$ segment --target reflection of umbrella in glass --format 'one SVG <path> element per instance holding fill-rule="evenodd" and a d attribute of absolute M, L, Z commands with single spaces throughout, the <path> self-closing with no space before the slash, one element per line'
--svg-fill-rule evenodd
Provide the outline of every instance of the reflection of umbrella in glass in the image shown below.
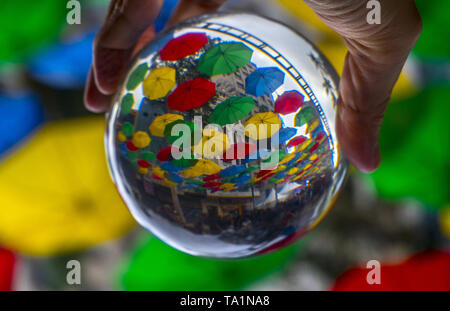
<path fill-rule="evenodd" d="M 44 117 L 43 109 L 37 97 L 30 94 L 21 94 L 23 95 L 11 96 L 0 95 L 0 154 L 1 154 L 13 146 L 19 141 L 25 137 L 43 121 Z"/>
<path fill-rule="evenodd" d="M 300 110 L 300 111 L 296 116 L 295 121 L 295 125 L 296 127 L 300 127 L 309 122 L 314 118 L 314 113 L 315 115 L 314 108 L 312 107 L 305 107 Z"/>
<path fill-rule="evenodd" d="M 219 131 L 208 129 L 204 129 L 202 138 L 198 144 L 193 147 L 194 152 L 206 158 L 214 158 L 223 154 L 225 150 L 227 150 L 229 146 L 227 135 Z"/>
<path fill-rule="evenodd" d="M 23 253 L 35 255 L 46 255 L 69 252 L 80 250 L 106 240 L 118 237 L 128 231 L 135 223 L 120 198 L 110 178 L 106 165 L 103 145 L 104 123 L 102 119 L 92 118 L 50 124 L 43 128 L 30 143 L 12 157 L 7 159 L 0 167 L 0 244 Z"/>
<path fill-rule="evenodd" d="M 214 162 L 210 160 L 204 159 L 199 159 L 197 163 L 192 167 L 183 171 L 182 176 L 186 178 L 191 177 L 196 177 L 204 175 L 210 175 L 219 173 L 221 170 L 220 166 Z"/>
<path fill-rule="evenodd" d="M 300 137 L 296 137 L 292 139 L 292 140 L 288 142 L 287 147 L 295 147 L 303 143 L 307 140 L 307 138 L 303 136 L 298 136 Z"/>
<path fill-rule="evenodd" d="M 198 108 L 202 106 L 210 100 L 215 94 L 215 83 L 212 82 L 200 77 L 199 77 L 192 80 L 179 84 L 173 93 L 168 96 L 167 101 L 169 108 L 173 110 L 182 111 L 186 111 L 194 108 Z"/>
<path fill-rule="evenodd" d="M 289 91 L 284 93 L 279 97 L 278 98 L 275 103 L 275 112 L 280 114 L 285 115 L 295 112 L 303 105 L 304 101 L 304 96 L 297 91 L 293 90 L 295 91 Z"/>
<path fill-rule="evenodd" d="M 239 142 L 240 143 L 232 144 L 223 154 L 222 159 L 225 161 L 230 161 L 238 159 L 243 159 L 254 152 L 255 152 L 256 148 L 257 148 L 256 144 L 251 143 Z"/>
<path fill-rule="evenodd" d="M 230 177 L 239 174 L 247 169 L 245 165 L 233 165 L 221 171 L 219 174 L 220 177 Z"/>
<path fill-rule="evenodd" d="M 217 125 L 223 126 L 228 124 L 232 124 L 240 120 L 248 115 L 252 110 L 256 102 L 250 97 L 231 97 L 216 106 L 214 110 L 210 115 L 208 121 L 210 123 L 219 124 Z"/>
<path fill-rule="evenodd" d="M 148 70 L 148 66 L 147 63 L 142 63 L 134 69 L 128 78 L 126 86 L 127 90 L 133 90 L 137 88 L 137 86 L 143 82 Z"/>
<path fill-rule="evenodd" d="M 187 33 L 171 40 L 162 48 L 160 52 L 160 56 L 163 61 L 175 61 L 195 53 L 208 43 L 208 37 L 203 33 Z"/>
<path fill-rule="evenodd" d="M 163 115 L 162 115 L 155 118 L 151 124 L 149 128 L 151 135 L 160 137 L 164 137 L 164 131 L 167 125 L 177 120 L 182 120 L 185 118 L 181 115 L 168 113 Z"/>
<path fill-rule="evenodd" d="M 7 291 L 11 290 L 12 283 L 14 271 L 15 261 L 16 261 L 15 257 L 13 253 L 7 250 L 0 248 L 0 291 Z"/>
<path fill-rule="evenodd" d="M 172 153 L 174 153 L 179 152 L 179 148 L 172 146 L 166 146 L 168 147 L 161 148 L 157 154 L 156 157 L 159 161 L 163 162 L 168 161 L 171 157 Z"/>
<path fill-rule="evenodd" d="M 173 143 L 185 135 L 191 135 L 191 145 L 197 144 L 201 138 L 201 133 L 199 128 L 192 122 L 181 119 L 172 122 L 166 125 L 164 131 L 164 135 L 171 144 Z M 174 127 L 177 125 L 185 125 L 183 126 Z"/>
<path fill-rule="evenodd" d="M 278 137 L 280 143 L 283 143 L 287 141 L 297 134 L 297 129 L 291 127 L 281 128 L 278 134 L 279 135 L 279 139 Z"/>
<path fill-rule="evenodd" d="M 270 94 L 277 90 L 283 83 L 285 74 L 279 69 L 275 67 L 266 67 L 262 68 L 259 68 L 248 76 L 246 79 L 246 92 L 255 96 L 262 96 L 266 94 Z"/>
<path fill-rule="evenodd" d="M 250 118 L 250 119 L 245 122 L 245 126 L 246 130 L 245 134 L 252 139 L 257 140 L 269 138 L 279 130 L 281 126 L 281 122 L 279 116 L 272 112 L 265 112 L 261 113 L 257 113 Z"/>
<path fill-rule="evenodd" d="M 145 96 L 151 100 L 158 99 L 164 97 L 175 87 L 176 83 L 176 73 L 175 69 L 168 67 L 161 67 L 153 70 L 150 73 L 144 81 L 143 87 Z"/>
<path fill-rule="evenodd" d="M 234 42 L 229 42 L 216 45 L 203 54 L 198 63 L 198 71 L 207 75 L 210 76 L 233 73 L 250 62 L 253 52 L 252 50 L 242 43 Z"/>

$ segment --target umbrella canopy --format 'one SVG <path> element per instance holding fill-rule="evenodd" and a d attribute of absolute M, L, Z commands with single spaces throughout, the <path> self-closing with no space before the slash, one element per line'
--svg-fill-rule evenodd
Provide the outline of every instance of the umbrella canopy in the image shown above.
<path fill-rule="evenodd" d="M 246 92 L 255 96 L 261 96 L 272 93 L 275 91 L 283 84 L 285 75 L 281 70 L 275 67 L 265 67 L 263 68 L 259 68 L 248 76 L 246 79 Z"/>
<path fill-rule="evenodd" d="M 202 106 L 215 96 L 215 83 L 212 82 L 200 77 L 199 77 L 192 80 L 179 84 L 173 93 L 168 96 L 167 100 L 169 108 L 173 110 L 182 111 L 186 111 L 194 108 L 198 108 Z"/>
<path fill-rule="evenodd" d="M 245 171 L 246 170 L 246 166 L 244 165 L 233 165 L 221 171 L 219 174 L 220 177 L 230 177 L 241 173 Z"/>
<path fill-rule="evenodd" d="M 255 152 L 256 148 L 257 148 L 256 144 L 251 143 L 239 142 L 240 143 L 233 144 L 225 151 L 222 157 L 223 161 L 230 161 L 238 159 L 243 159 L 254 152 Z"/>
<path fill-rule="evenodd" d="M 256 102 L 250 97 L 231 97 L 216 106 L 214 110 L 210 115 L 208 121 L 210 123 L 219 124 L 217 125 L 223 126 L 228 124 L 232 124 L 240 120 L 248 115 L 252 110 Z"/>
<path fill-rule="evenodd" d="M 197 163 L 192 167 L 182 172 L 182 176 L 186 178 L 193 177 L 198 177 L 204 175 L 211 175 L 219 173 L 221 170 L 220 166 L 214 162 L 210 160 L 204 159 L 199 159 Z"/>
<path fill-rule="evenodd" d="M 33 140 L 12 157 L 3 162 L 0 168 L 0 244 L 22 253 L 34 255 L 49 255 L 77 251 L 104 241 L 121 236 L 136 224 L 119 196 L 110 178 L 105 161 L 103 142 L 105 125 L 103 118 L 86 118 L 49 124 L 40 131 Z"/>
<path fill-rule="evenodd" d="M 7 250 L 0 248 L 0 291 L 9 291 L 11 290 L 14 271 L 15 261 L 16 261 L 15 257 L 13 253 Z"/>
<path fill-rule="evenodd" d="M 225 150 L 227 150 L 229 146 L 227 135 L 219 131 L 208 129 L 204 129 L 201 141 L 197 145 L 193 147 L 194 152 L 206 158 L 214 158 L 223 154 Z"/>
<path fill-rule="evenodd" d="M 281 128 L 278 134 L 279 135 L 279 139 L 278 137 L 280 143 L 283 143 L 289 140 L 296 135 L 297 131 L 297 129 L 291 127 Z"/>
<path fill-rule="evenodd" d="M 295 121 L 295 125 L 296 127 L 300 127 L 309 122 L 313 119 L 315 115 L 315 111 L 313 107 L 305 107 L 300 110 L 300 111 L 296 116 Z"/>
<path fill-rule="evenodd" d="M 275 103 L 275 112 L 280 114 L 285 115 L 296 112 L 304 103 L 304 96 L 297 91 L 293 90 L 294 91 L 289 91 L 285 92 L 279 97 L 278 98 Z"/>
<path fill-rule="evenodd" d="M 157 159 L 162 162 L 169 161 L 171 158 L 172 153 L 179 151 L 179 148 L 172 146 L 168 146 L 159 150 L 159 151 L 156 156 Z"/>
<path fill-rule="evenodd" d="M 149 68 L 147 63 L 143 63 L 139 65 L 138 65 L 131 73 L 128 78 L 126 85 L 126 89 L 130 91 L 136 89 L 144 80 Z"/>
<path fill-rule="evenodd" d="M 160 52 L 160 56 L 163 61 L 175 61 L 190 55 L 194 54 L 207 44 L 208 40 L 207 36 L 203 33 L 187 33 L 171 40 L 162 48 Z"/>
<path fill-rule="evenodd" d="M 168 67 L 161 67 L 153 70 L 150 73 L 144 81 L 143 87 L 145 96 L 151 100 L 158 99 L 164 97 L 175 87 L 176 83 L 176 70 L 172 68 Z"/>
<path fill-rule="evenodd" d="M 307 140 L 307 138 L 303 136 L 298 136 L 300 137 L 296 137 L 287 143 L 287 147 L 295 147 L 303 143 Z"/>
<path fill-rule="evenodd" d="M 179 120 L 183 120 L 184 118 L 182 115 L 176 114 L 167 113 L 167 114 L 162 115 L 155 118 L 149 127 L 149 130 L 152 136 L 164 137 L 164 131 L 167 125 L 175 121 Z"/>
<path fill-rule="evenodd" d="M 255 140 L 259 140 L 269 138 L 280 129 L 281 125 L 280 119 L 278 115 L 272 112 L 264 112 L 262 113 L 258 113 L 254 115 L 248 120 L 245 123 L 245 129 L 246 127 L 245 135 Z"/>
<path fill-rule="evenodd" d="M 243 44 L 238 42 L 229 42 L 216 45 L 203 54 L 198 63 L 198 71 L 209 76 L 213 76 L 223 74 L 229 74 L 236 71 L 250 62 L 253 52 L 250 48 Z"/>

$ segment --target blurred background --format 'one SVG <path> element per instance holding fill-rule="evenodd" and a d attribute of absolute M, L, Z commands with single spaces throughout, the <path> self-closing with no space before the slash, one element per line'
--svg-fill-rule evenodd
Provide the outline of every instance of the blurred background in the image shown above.
<path fill-rule="evenodd" d="M 81 0 L 81 25 L 68 25 L 66 21 L 66 0 L 0 0 L 0 146 L 0 290 L 334 290 L 371 289 L 450 289 L 450 144 L 449 105 L 450 93 L 450 2 L 433 0 L 416 0 L 424 25 L 423 34 L 410 57 L 395 88 L 381 132 L 382 165 L 375 173 L 367 175 L 353 170 L 334 208 L 318 227 L 297 244 L 276 253 L 247 260 L 221 261 L 196 258 L 170 248 L 136 225 L 117 193 L 108 174 L 103 147 L 104 117 L 87 112 L 83 105 L 83 88 L 91 60 L 92 43 L 107 8 L 108 0 Z M 226 9 L 251 11 L 282 21 L 312 40 L 341 73 L 346 49 L 340 37 L 326 27 L 302 1 L 282 0 L 229 0 Z M 382 265 L 382 285 L 369 286 L 366 281 L 368 260 L 378 260 Z M 81 285 L 70 285 L 66 283 L 67 263 L 77 259 L 81 265 Z M 167 0 L 154 28 L 160 32 L 178 0 Z"/>

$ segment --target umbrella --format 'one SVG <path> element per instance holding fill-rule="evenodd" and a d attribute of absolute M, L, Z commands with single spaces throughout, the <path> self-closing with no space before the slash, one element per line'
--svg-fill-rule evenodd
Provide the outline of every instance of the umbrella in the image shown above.
<path fill-rule="evenodd" d="M 285 115 L 296 112 L 304 103 L 304 96 L 297 91 L 293 90 L 295 91 L 289 91 L 285 92 L 279 97 L 278 98 L 275 103 L 275 112 L 280 114 Z"/>
<path fill-rule="evenodd" d="M 183 120 L 184 118 L 182 115 L 176 114 L 167 113 L 167 114 L 162 115 L 155 118 L 149 127 L 149 130 L 152 136 L 164 137 L 164 131 L 167 125 L 175 121 L 179 120 Z"/>
<path fill-rule="evenodd" d="M 160 56 L 163 61 L 175 61 L 190 55 L 194 54 L 208 43 L 208 39 L 205 33 L 187 33 L 171 40 L 162 48 L 160 52 Z"/>
<path fill-rule="evenodd" d="M 218 174 L 214 174 L 206 176 L 203 178 L 203 182 L 204 181 L 206 182 L 215 180 L 220 179 L 220 175 Z"/>
<path fill-rule="evenodd" d="M 214 110 L 210 115 L 208 119 L 208 123 L 213 123 L 222 126 L 235 123 L 248 115 L 252 110 L 256 102 L 250 97 L 231 97 L 216 106 Z"/>
<path fill-rule="evenodd" d="M 194 166 L 197 162 L 198 160 L 193 158 L 192 154 L 191 157 L 192 158 L 187 158 L 175 159 L 171 161 L 171 164 L 177 167 L 183 168 L 181 169 L 188 168 Z"/>
<path fill-rule="evenodd" d="M 16 259 L 13 253 L 7 250 L 0 248 L 0 291 L 10 291 L 12 288 L 12 284 Z"/>
<path fill-rule="evenodd" d="M 251 180 L 251 176 L 247 174 L 244 174 L 244 175 L 237 177 L 231 180 L 231 182 L 237 184 L 241 184 L 239 185 L 245 184 Z"/>
<path fill-rule="evenodd" d="M 216 75 L 233 73 L 250 62 L 253 52 L 250 48 L 243 44 L 238 42 L 227 42 L 216 45 L 203 54 L 198 63 L 198 71 L 211 77 Z"/>
<path fill-rule="evenodd" d="M 102 118 L 87 118 L 51 123 L 43 128 L 23 149 L 2 163 L 0 167 L 0 244 L 22 253 L 34 255 L 48 255 L 78 251 L 101 242 L 121 236 L 134 226 L 135 222 L 120 198 L 110 178 L 106 165 L 103 142 L 105 124 Z"/>
<path fill-rule="evenodd" d="M 193 122 L 187 121 L 182 119 L 178 119 L 166 125 L 164 131 L 164 135 L 171 144 L 173 143 L 182 137 L 186 134 L 185 129 L 186 131 L 188 130 L 191 135 L 191 145 L 194 145 L 198 143 L 202 137 L 200 130 Z M 175 131 L 176 135 L 171 133 L 174 127 L 175 126 L 179 124 L 182 124 L 188 127 L 186 128 L 182 128 L 181 127 L 182 131 Z"/>
<path fill-rule="evenodd" d="M 126 85 L 126 89 L 130 91 L 136 89 L 140 83 L 141 84 L 143 82 L 149 68 L 147 63 L 143 63 L 139 65 L 131 72 L 131 73 L 128 78 Z"/>
<path fill-rule="evenodd" d="M 134 133 L 133 133 L 132 137 L 132 141 L 131 141 L 134 146 L 138 148 L 144 148 L 148 146 L 150 144 L 151 140 L 151 139 L 147 133 L 143 131 L 138 131 Z"/>
<path fill-rule="evenodd" d="M 175 69 L 168 67 L 161 67 L 155 69 L 151 71 L 149 75 L 145 78 L 143 87 L 144 89 L 144 94 L 147 98 L 151 100 L 158 99 L 164 97 L 175 87 L 176 83 L 176 73 Z"/>
<path fill-rule="evenodd" d="M 12 147 L 18 142 L 24 138 L 38 126 L 44 120 L 44 111 L 38 98 L 32 94 L 26 93 L 24 94 L 17 94 L 13 96 L 0 94 L 0 155 Z"/>
<path fill-rule="evenodd" d="M 254 152 L 255 152 L 256 148 L 257 148 L 256 144 L 251 143 L 239 142 L 240 143 L 232 144 L 223 154 L 222 159 L 225 161 L 230 161 L 238 159 L 243 159 Z"/>
<path fill-rule="evenodd" d="M 164 170 L 168 172 L 177 172 L 182 170 L 182 168 L 175 165 L 170 162 L 165 162 L 159 167 Z"/>
<path fill-rule="evenodd" d="M 187 81 L 178 85 L 174 92 L 169 95 L 167 99 L 167 102 L 170 109 L 180 111 L 186 111 L 194 108 L 198 108 L 202 106 L 215 96 L 215 83 L 212 82 L 200 77 Z"/>
<path fill-rule="evenodd" d="M 221 171 L 219 174 L 220 177 L 230 177 L 239 174 L 247 169 L 245 165 L 233 165 Z"/>
<path fill-rule="evenodd" d="M 292 139 L 292 140 L 288 142 L 287 146 L 288 148 L 295 147 L 303 143 L 307 140 L 307 138 L 303 136 L 299 136 Z"/>
<path fill-rule="evenodd" d="M 196 177 L 204 175 L 210 175 L 219 173 L 221 170 L 220 166 L 214 162 L 210 160 L 204 159 L 199 159 L 197 163 L 192 167 L 183 171 L 182 176 L 186 178 L 191 177 Z"/>
<path fill-rule="evenodd" d="M 134 103 L 134 98 L 132 94 L 131 93 L 127 93 L 122 97 L 120 107 L 120 111 L 122 115 L 126 115 L 130 113 L 131 113 Z"/>
<path fill-rule="evenodd" d="M 221 185 L 221 183 L 220 182 L 210 181 L 212 182 L 207 182 L 202 185 L 203 188 L 215 188 Z"/>
<path fill-rule="evenodd" d="M 223 155 L 224 151 L 228 149 L 229 145 L 227 135 L 219 131 L 208 129 L 204 129 L 202 138 L 198 144 L 193 147 L 194 152 L 206 158 L 214 158 Z"/>
<path fill-rule="evenodd" d="M 285 75 L 281 70 L 275 67 L 266 67 L 262 68 L 259 68 L 248 76 L 247 75 L 246 82 L 246 93 L 251 94 L 255 96 L 262 96 L 266 94 L 270 94 L 274 92 L 283 84 Z"/>
<path fill-rule="evenodd" d="M 250 118 L 250 119 L 245 122 L 245 130 L 246 128 L 245 134 L 252 139 L 259 140 L 269 138 L 280 129 L 281 125 L 280 119 L 278 115 L 272 112 L 265 112 L 261 113 L 257 113 Z"/>
<path fill-rule="evenodd" d="M 161 149 L 160 149 L 156 156 L 156 157 L 159 161 L 164 162 L 169 160 L 172 154 L 179 151 L 179 148 L 172 146 L 168 146 Z"/>
<path fill-rule="evenodd" d="M 294 136 L 297 134 L 297 129 L 291 127 L 281 128 L 278 134 L 279 135 L 278 138 L 280 143 L 283 143 L 289 140 Z"/>
<path fill-rule="evenodd" d="M 300 127 L 309 122 L 314 118 L 315 112 L 313 107 L 305 107 L 300 110 L 300 111 L 296 116 L 295 121 L 295 125 L 296 127 Z"/>

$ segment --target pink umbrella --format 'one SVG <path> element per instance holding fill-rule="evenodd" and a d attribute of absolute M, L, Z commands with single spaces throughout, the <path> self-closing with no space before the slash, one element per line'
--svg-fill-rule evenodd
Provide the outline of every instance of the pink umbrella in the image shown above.
<path fill-rule="evenodd" d="M 275 112 L 284 115 L 296 112 L 304 103 L 304 96 L 298 92 L 296 91 L 288 91 L 286 92 L 285 92 L 276 100 L 275 105 Z"/>

